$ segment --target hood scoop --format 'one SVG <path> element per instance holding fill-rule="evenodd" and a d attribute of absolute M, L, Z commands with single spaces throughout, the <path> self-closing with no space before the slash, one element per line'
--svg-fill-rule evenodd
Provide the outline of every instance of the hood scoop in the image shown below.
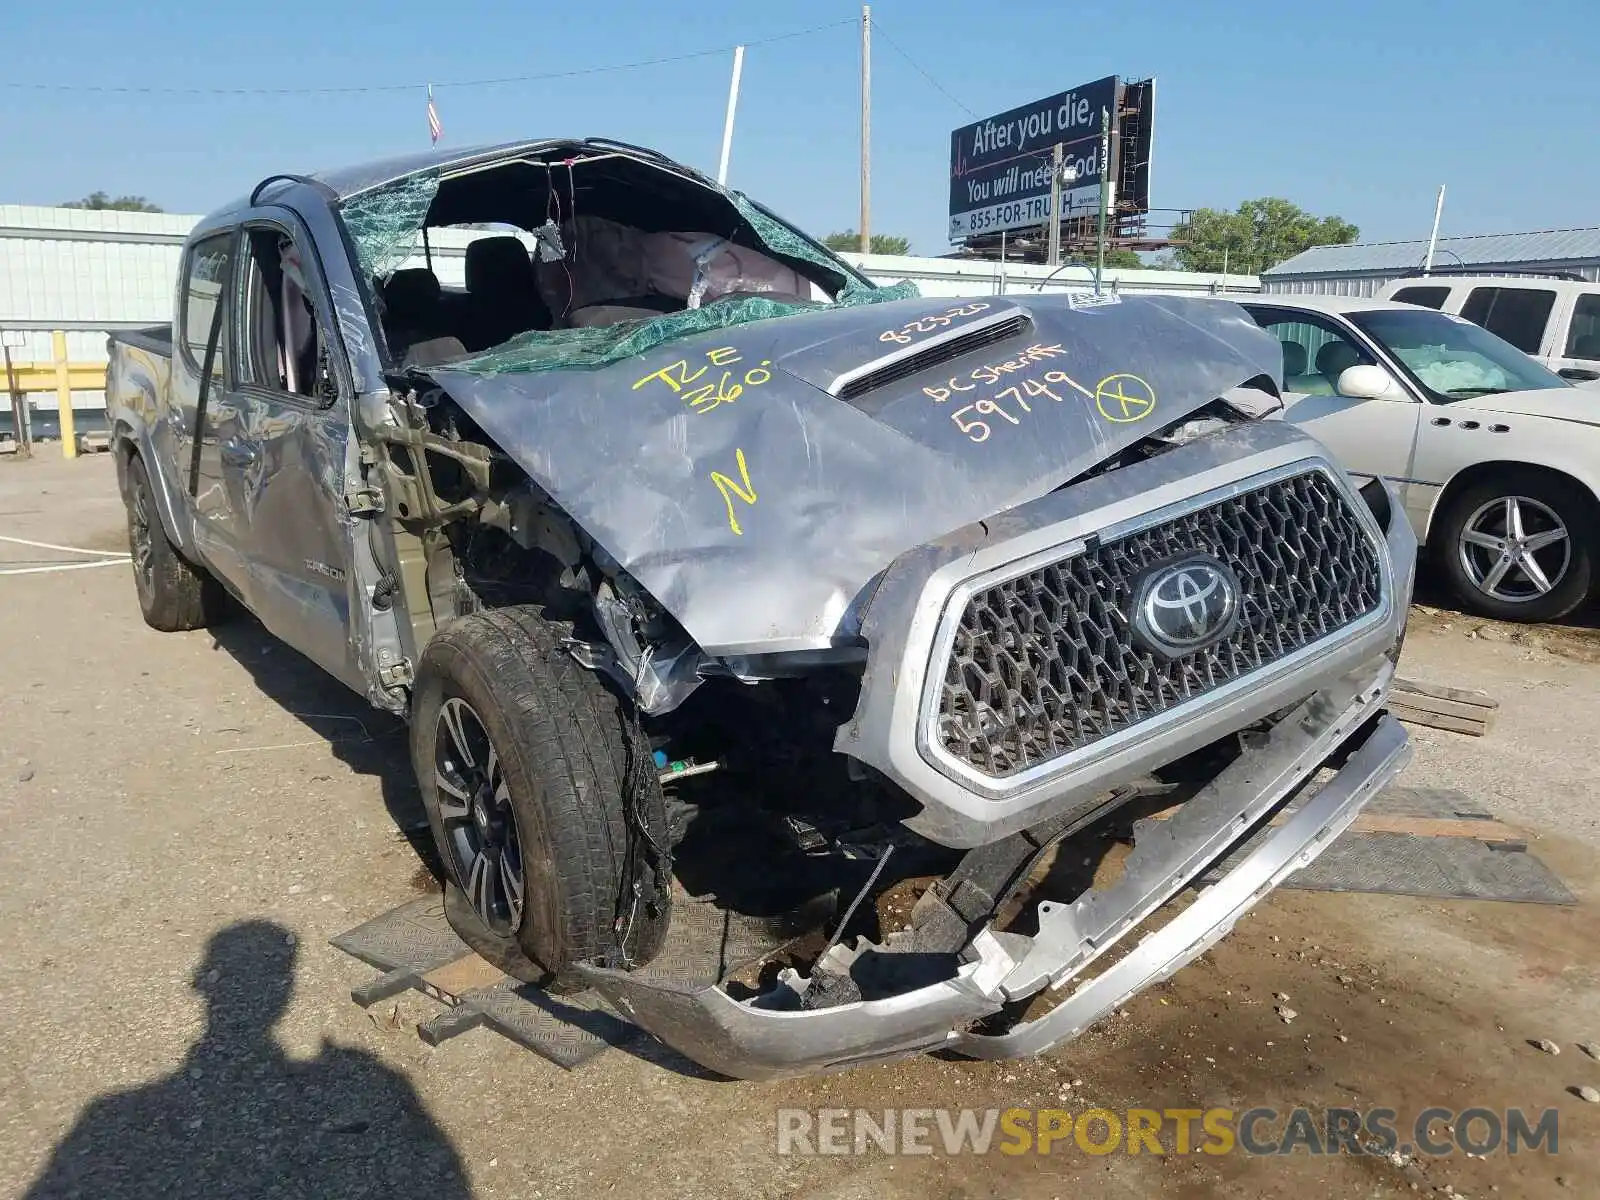
<path fill-rule="evenodd" d="M 922 371 L 1023 335 L 1031 329 L 1032 321 L 1026 312 L 1014 309 L 978 319 L 915 342 L 839 375 L 827 389 L 837 399 L 848 402 L 857 401 L 875 390 L 889 386 Z"/>

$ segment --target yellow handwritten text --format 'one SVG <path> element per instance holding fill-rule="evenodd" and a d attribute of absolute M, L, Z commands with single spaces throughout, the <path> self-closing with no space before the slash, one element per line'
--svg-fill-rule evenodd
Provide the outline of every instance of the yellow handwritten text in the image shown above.
<path fill-rule="evenodd" d="M 653 382 L 665 384 L 697 413 L 704 413 L 737 400 L 747 389 L 763 385 L 771 380 L 771 360 L 765 360 L 741 373 L 735 370 L 723 369 L 718 379 L 695 386 L 713 368 L 731 368 L 744 361 L 736 347 L 720 347 L 708 351 L 704 357 L 706 362 L 691 372 L 691 360 L 683 359 L 665 366 L 637 380 L 632 386 L 635 391 Z"/>
<path fill-rule="evenodd" d="M 1102 379 L 1096 387 L 1095 396 L 1096 407 L 1104 419 L 1113 423 L 1131 423 L 1144 419 L 1156 406 L 1156 395 L 1151 385 L 1141 377 L 1128 373 L 1117 373 Z"/>
<path fill-rule="evenodd" d="M 712 472 L 709 477 L 719 491 L 725 504 L 730 528 L 735 535 L 742 536 L 742 528 L 739 523 L 733 501 L 735 497 L 747 505 L 754 506 L 758 499 L 742 449 L 736 447 L 735 451 L 739 482 L 720 472 Z"/>
<path fill-rule="evenodd" d="M 1039 363 L 1054 358 L 1065 356 L 1067 352 L 1060 344 L 1043 344 L 1029 347 L 1016 358 L 993 364 L 984 364 L 971 371 L 965 378 L 972 383 L 960 382 L 961 377 L 951 377 L 944 386 L 926 386 L 922 389 L 925 395 L 939 404 L 949 400 L 954 393 L 975 391 L 973 384 L 993 385 L 1007 374 L 1028 371 Z M 1092 398 L 1093 393 L 1079 387 L 1084 395 Z"/>
<path fill-rule="evenodd" d="M 905 345 L 911 343 L 913 334 L 932 332 L 937 329 L 948 327 L 953 321 L 988 310 L 991 306 L 986 302 L 975 302 L 955 307 L 944 313 L 918 319 L 896 329 L 886 330 L 878 336 L 880 341 Z"/>

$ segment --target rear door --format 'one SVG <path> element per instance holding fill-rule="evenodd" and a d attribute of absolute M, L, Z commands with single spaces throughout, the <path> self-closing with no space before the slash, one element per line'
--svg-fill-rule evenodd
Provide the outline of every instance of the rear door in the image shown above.
<path fill-rule="evenodd" d="M 1584 385 L 1600 386 L 1600 286 L 1593 289 L 1573 289 L 1557 323 L 1557 341 L 1556 352 L 1548 365 L 1570 381 Z"/>
<path fill-rule="evenodd" d="M 353 686 L 364 686 L 355 665 L 350 636 L 351 523 L 344 510 L 346 455 L 350 445 L 349 403 L 352 391 L 337 344 L 326 285 L 304 226 L 288 217 L 246 223 L 240 243 L 235 401 L 240 417 L 218 449 L 224 488 L 237 514 L 248 556 L 247 599 L 271 632 Z"/>

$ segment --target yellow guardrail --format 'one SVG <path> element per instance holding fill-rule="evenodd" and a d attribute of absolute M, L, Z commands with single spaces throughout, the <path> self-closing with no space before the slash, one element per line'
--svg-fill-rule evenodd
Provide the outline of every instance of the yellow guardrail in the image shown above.
<path fill-rule="evenodd" d="M 77 449 L 71 393 L 76 390 L 103 390 L 106 385 L 106 365 L 93 363 L 73 363 L 68 360 L 65 332 L 55 330 L 52 334 L 52 362 L 10 362 L 10 379 L 0 379 L 0 386 L 22 394 L 54 391 L 58 397 L 60 430 L 63 456 L 69 458 L 76 457 Z"/>

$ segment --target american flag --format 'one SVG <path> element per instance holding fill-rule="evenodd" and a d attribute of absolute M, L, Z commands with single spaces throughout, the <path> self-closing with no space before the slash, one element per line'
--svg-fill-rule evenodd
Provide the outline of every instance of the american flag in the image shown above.
<path fill-rule="evenodd" d="M 434 100 L 430 84 L 428 88 L 427 111 L 427 116 L 432 144 L 437 144 L 442 134 L 442 126 Z"/>

